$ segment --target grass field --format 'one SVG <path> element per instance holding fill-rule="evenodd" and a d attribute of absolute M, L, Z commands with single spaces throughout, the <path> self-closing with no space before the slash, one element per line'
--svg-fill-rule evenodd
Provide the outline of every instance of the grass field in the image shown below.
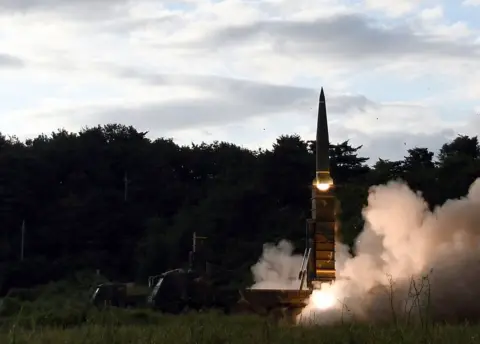
<path fill-rule="evenodd" d="M 404 326 L 400 324 L 387 326 L 350 325 L 328 326 L 296 326 L 275 322 L 271 319 L 254 316 L 228 316 L 218 313 L 194 313 L 177 316 L 164 315 L 145 309 L 130 310 L 113 308 L 102 311 L 90 307 L 86 301 L 88 296 L 88 288 L 80 286 L 79 282 L 65 283 L 47 285 L 22 299 L 5 300 L 0 310 L 0 344 L 29 344 L 100 343 L 104 344 L 151 343 L 172 343 L 179 344 L 188 343 L 203 344 L 240 343 L 244 344 L 283 343 L 319 344 L 324 343 L 332 344 L 337 343 L 353 344 L 368 343 L 402 343 L 423 344 L 430 343 L 447 344 L 480 343 L 480 325 L 438 325 L 428 324 Z"/>
<path fill-rule="evenodd" d="M 437 343 L 441 344 L 466 343 L 480 343 L 480 326 L 433 326 L 427 329 L 418 327 L 377 327 L 348 325 L 321 327 L 310 326 L 305 327 L 274 324 L 265 319 L 241 316 L 226 316 L 218 314 L 212 314 L 172 316 L 162 316 L 143 311 L 124 311 L 121 317 L 112 313 L 105 314 L 96 319 L 91 319 L 77 326 L 65 327 L 61 325 L 53 326 L 39 326 L 34 323 L 19 325 L 12 324 L 2 327 L 0 334 L 0 343 L 13 344 L 23 344 L 98 343 L 120 344 L 133 343 L 174 343 L 178 344 L 189 343 L 207 344 L 234 343 L 250 344 L 277 343 L 326 343 L 352 343 Z"/>

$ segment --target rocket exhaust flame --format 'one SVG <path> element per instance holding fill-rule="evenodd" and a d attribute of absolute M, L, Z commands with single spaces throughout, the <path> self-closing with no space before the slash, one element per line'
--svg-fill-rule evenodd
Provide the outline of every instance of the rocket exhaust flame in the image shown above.
<path fill-rule="evenodd" d="M 328 191 L 332 185 L 333 184 L 321 183 L 316 183 L 315 185 L 318 190 L 321 191 Z"/>
<path fill-rule="evenodd" d="M 313 305 L 316 310 L 325 310 L 333 308 L 336 305 L 337 301 L 335 296 L 334 293 L 330 292 L 331 291 L 314 290 L 312 293 L 310 300 L 311 304 Z"/>

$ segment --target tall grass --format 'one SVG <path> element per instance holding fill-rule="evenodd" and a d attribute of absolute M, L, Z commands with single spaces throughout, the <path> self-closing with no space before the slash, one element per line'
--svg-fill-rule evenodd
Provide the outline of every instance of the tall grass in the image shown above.
<path fill-rule="evenodd" d="M 394 296 L 395 285 L 392 280 L 387 291 L 390 295 L 392 318 L 390 322 L 376 326 L 354 322 L 347 322 L 333 326 L 295 326 L 282 322 L 276 322 L 268 318 L 251 315 L 236 315 L 228 316 L 215 312 L 186 314 L 178 316 L 165 315 L 145 309 L 134 310 L 111 308 L 100 311 L 88 305 L 88 289 L 76 283 L 70 284 L 54 284 L 44 287 L 36 294 L 38 298 L 26 300 L 5 299 L 0 315 L 0 344 L 49 344 L 64 343 L 81 344 L 174 343 L 217 344 L 226 343 L 259 344 L 276 343 L 327 344 L 342 343 L 348 344 L 385 343 L 425 344 L 430 343 L 446 344 L 457 343 L 480 343 L 480 326 L 463 324 L 451 325 L 433 323 L 430 313 L 430 285 L 427 275 L 418 280 L 413 280 L 402 308 L 397 306 L 403 302 Z"/>
<path fill-rule="evenodd" d="M 204 314 L 173 316 L 154 316 L 147 321 L 143 320 L 137 324 L 128 324 L 118 319 L 115 314 L 108 314 L 104 319 L 91 321 L 72 328 L 64 328 L 60 326 L 33 326 L 26 328 L 13 326 L 3 329 L 0 333 L 0 343 L 12 344 L 85 343 L 94 344 L 159 343 L 177 343 L 215 344 L 228 343 L 237 344 L 298 343 L 306 344 L 339 343 L 353 344 L 368 343 L 409 343 L 413 344 L 426 343 L 450 344 L 455 343 L 479 343 L 480 326 L 432 326 L 427 334 L 421 327 L 346 325 L 322 327 L 316 326 L 304 327 L 273 323 L 267 320 L 251 316 L 226 316 L 218 314 Z"/>

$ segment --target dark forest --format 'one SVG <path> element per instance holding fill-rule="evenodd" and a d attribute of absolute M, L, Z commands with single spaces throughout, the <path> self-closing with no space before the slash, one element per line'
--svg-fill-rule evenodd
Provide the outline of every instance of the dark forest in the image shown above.
<path fill-rule="evenodd" d="M 111 124 L 72 133 L 62 130 L 22 142 L 14 137 L 0 136 L 0 291 L 2 296 L 11 288 L 29 287 L 65 278 L 77 271 L 98 271 L 110 280 L 125 281 L 145 281 L 149 276 L 187 264 L 193 231 L 206 237 L 205 246 L 212 264 L 231 273 L 230 283 L 236 287 L 251 284 L 251 267 L 259 258 L 264 243 L 288 238 L 301 252 L 305 246 L 305 222 L 310 210 L 310 186 L 315 174 L 314 141 L 306 141 L 295 135 L 278 137 L 271 150 L 249 150 L 227 142 L 181 146 L 169 139 L 161 138 L 153 140 L 130 126 Z M 420 192 L 432 208 L 450 199 L 465 196 L 470 185 L 480 174 L 480 146 L 477 137 L 459 136 L 443 145 L 437 154 L 422 147 L 410 149 L 402 161 L 379 160 L 375 162 L 359 154 L 360 147 L 353 146 L 347 141 L 330 146 L 331 168 L 341 206 L 340 221 L 343 242 L 351 244 L 364 225 L 361 212 L 366 202 L 369 187 L 395 179 L 405 180 L 411 188 Z"/>

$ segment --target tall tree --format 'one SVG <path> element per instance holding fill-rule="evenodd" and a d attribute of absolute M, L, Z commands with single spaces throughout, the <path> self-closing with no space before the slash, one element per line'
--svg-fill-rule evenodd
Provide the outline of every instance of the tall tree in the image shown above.
<path fill-rule="evenodd" d="M 442 201 L 451 198 L 457 198 L 465 195 L 471 183 L 480 176 L 480 145 L 477 137 L 459 136 L 451 142 L 444 144 L 440 150 L 438 157 L 439 163 L 439 183 L 442 191 Z"/>

